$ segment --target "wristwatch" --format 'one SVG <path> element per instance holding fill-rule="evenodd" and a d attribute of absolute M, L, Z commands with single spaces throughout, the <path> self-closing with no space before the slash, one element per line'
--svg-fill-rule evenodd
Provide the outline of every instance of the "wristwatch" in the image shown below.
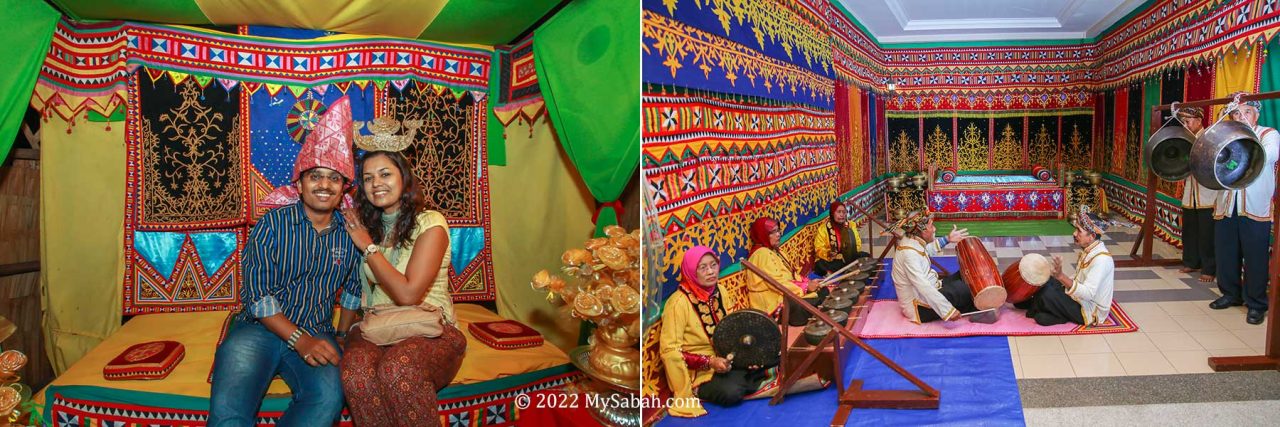
<path fill-rule="evenodd" d="M 379 248 L 376 244 L 370 243 L 364 250 L 364 254 L 362 255 L 366 258 L 371 255 L 378 252 Z"/>

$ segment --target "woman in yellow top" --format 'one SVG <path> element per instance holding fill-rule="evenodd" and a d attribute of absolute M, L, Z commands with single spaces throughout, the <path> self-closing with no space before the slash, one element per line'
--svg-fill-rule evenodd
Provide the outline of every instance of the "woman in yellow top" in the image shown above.
<path fill-rule="evenodd" d="M 362 182 L 357 191 L 357 208 L 344 211 L 352 240 L 365 253 L 360 276 L 363 283 L 364 307 L 393 303 L 401 306 L 432 305 L 442 309 L 445 325 L 441 336 L 434 338 L 418 336 L 387 346 L 376 345 L 361 337 L 358 325 L 352 328 L 340 365 L 343 387 L 354 423 L 363 426 L 405 425 L 412 426 L 439 426 L 437 392 L 449 384 L 459 370 L 466 349 L 466 339 L 457 327 L 448 285 L 450 257 L 450 238 L 444 216 L 437 211 L 425 210 L 421 192 L 406 159 L 398 152 L 370 151 L 361 160 Z M 375 224 L 374 229 L 366 229 L 364 224 Z"/>
<path fill-rule="evenodd" d="M 750 234 L 753 244 L 748 261 L 762 270 L 793 294 L 802 297 L 812 305 L 818 305 L 827 293 L 826 287 L 820 287 L 816 281 L 805 279 L 797 267 L 787 260 L 780 250 L 781 228 L 777 221 L 763 216 L 751 225 Z M 778 317 L 785 298 L 756 274 L 748 273 L 747 283 L 748 287 L 750 307 Z M 793 326 L 804 326 L 810 316 L 808 312 L 796 306 L 790 306 L 788 323 Z"/>
<path fill-rule="evenodd" d="M 717 285 L 720 273 L 718 255 L 705 246 L 695 246 L 686 252 L 681 265 L 681 287 L 666 300 L 662 316 L 662 329 L 660 335 L 660 351 L 669 385 L 676 399 L 668 410 L 669 414 L 680 417 L 697 417 L 707 413 L 698 400 L 688 399 L 696 395 L 699 399 L 723 406 L 731 406 L 738 403 L 748 394 L 755 391 L 766 377 L 766 370 L 758 369 L 733 368 L 727 359 L 714 355 L 711 342 L 717 323 L 738 307 L 731 293 L 726 292 Z"/>
<path fill-rule="evenodd" d="M 859 258 L 871 255 L 860 250 L 860 237 L 857 230 L 856 224 L 848 220 L 849 216 L 848 208 L 841 201 L 835 200 L 829 206 L 829 212 L 828 219 L 817 233 L 814 240 L 817 259 L 814 266 L 815 273 L 823 276 L 839 270 Z"/>

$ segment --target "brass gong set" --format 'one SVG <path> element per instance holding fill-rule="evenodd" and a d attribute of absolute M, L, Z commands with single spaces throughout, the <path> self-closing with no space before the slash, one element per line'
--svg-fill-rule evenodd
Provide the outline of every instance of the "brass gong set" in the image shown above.
<path fill-rule="evenodd" d="M 782 335 L 776 321 L 766 314 L 757 310 L 745 309 L 732 313 L 721 319 L 717 326 L 715 335 L 712 339 L 712 346 L 717 355 L 727 358 L 734 366 L 751 367 L 769 367 L 777 365 L 783 348 Z M 842 325 L 849 318 L 854 302 L 875 276 L 878 263 L 870 256 L 852 262 L 846 271 L 832 274 L 824 283 L 831 286 L 831 292 L 819 308 Z M 806 340 L 812 345 L 816 345 L 834 329 L 815 318 L 810 318 L 804 330 Z"/>
<path fill-rule="evenodd" d="M 1259 138 L 1248 125 L 1237 121 L 1221 119 L 1211 125 L 1198 137 L 1182 126 L 1165 126 L 1153 134 L 1144 146 L 1144 154 L 1149 160 L 1148 164 L 1157 177 L 1169 181 L 1179 181 L 1191 174 L 1202 185 L 1213 190 L 1239 189 L 1247 186 L 1257 178 L 1265 166 L 1265 154 Z M 1223 111 L 1224 115 L 1235 108 L 1232 104 Z M 1176 103 L 1173 108 L 1174 121 L 1178 115 Z"/>

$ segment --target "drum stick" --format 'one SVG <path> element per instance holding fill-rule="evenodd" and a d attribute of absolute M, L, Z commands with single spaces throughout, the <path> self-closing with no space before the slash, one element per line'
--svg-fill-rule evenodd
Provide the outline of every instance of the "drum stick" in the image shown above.
<path fill-rule="evenodd" d="M 844 272 L 850 268 L 854 266 L 860 264 L 855 261 L 851 262 L 837 271 L 830 273 L 822 280 L 833 277 Z"/>
<path fill-rule="evenodd" d="M 860 271 L 850 271 L 838 276 L 829 276 L 828 278 L 822 279 L 819 283 L 825 286 L 829 284 L 853 275 L 861 273 Z"/>

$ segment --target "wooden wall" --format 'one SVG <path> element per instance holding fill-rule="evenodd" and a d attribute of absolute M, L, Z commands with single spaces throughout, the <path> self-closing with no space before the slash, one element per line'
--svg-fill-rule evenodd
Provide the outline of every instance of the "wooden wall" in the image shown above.
<path fill-rule="evenodd" d="M 26 155 L 15 153 L 0 167 L 0 271 L 15 264 L 39 261 L 40 255 L 38 211 L 40 166 L 38 160 L 29 159 L 34 150 L 22 150 Z M 39 271 L 0 277 L 0 315 L 17 325 L 17 332 L 0 343 L 0 347 L 6 350 L 13 349 L 21 351 L 29 357 L 29 363 L 20 374 L 23 378 L 22 382 L 38 390 L 54 378 L 53 371 L 45 351 L 41 323 L 41 295 L 39 283 Z"/>

